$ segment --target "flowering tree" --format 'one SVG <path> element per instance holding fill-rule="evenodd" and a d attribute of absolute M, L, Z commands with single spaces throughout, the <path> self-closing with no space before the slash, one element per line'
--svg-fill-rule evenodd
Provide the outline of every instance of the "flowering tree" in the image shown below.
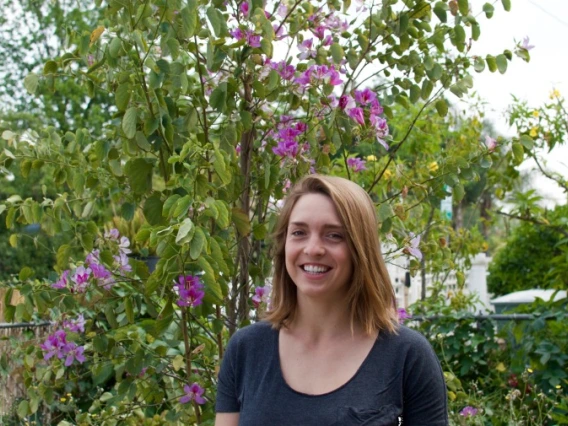
<path fill-rule="evenodd" d="M 275 223 L 278 202 L 298 177 L 315 172 L 340 175 L 358 181 L 376 202 L 382 233 L 392 249 L 387 256 L 410 255 L 413 272 L 430 260 L 433 270 L 446 271 L 455 266 L 456 256 L 475 253 L 482 245 L 443 219 L 438 202 L 452 192 L 456 201 L 464 197 L 464 182 L 478 178 L 476 167 L 489 168 L 500 154 L 493 143 L 485 144 L 479 121 L 447 122 L 448 102 L 442 95 L 446 89 L 461 97 L 472 85 L 471 69 L 505 72 L 511 51 L 485 57 L 468 57 L 469 44 L 478 38 L 481 26 L 465 0 L 436 3 L 422 0 L 385 1 L 381 3 L 319 2 L 264 3 L 260 1 L 214 2 L 145 0 L 96 2 L 105 16 L 91 32 L 70 33 L 68 52 L 45 63 L 42 73 L 29 73 L 23 82 L 30 94 L 63 77 L 86 87 L 93 100 L 99 93 L 115 97 L 111 117 L 96 135 L 83 127 L 63 133 L 55 128 L 4 131 L 3 172 L 18 166 L 24 178 L 34 169 L 53 175 L 58 196 L 36 199 L 11 196 L 0 205 L 8 226 L 38 222 L 47 234 L 70 233 L 72 241 L 57 248 L 56 276 L 47 281 L 32 279 L 32 269 L 22 269 L 18 287 L 26 302 L 13 307 L 9 290 L 6 309 L 8 320 L 27 321 L 46 317 L 57 323 L 55 330 L 41 345 L 25 347 L 29 400 L 20 402 L 18 413 L 22 418 L 33 414 L 43 400 L 61 420 L 89 424 L 171 424 L 206 423 L 212 421 L 216 374 L 226 338 L 265 307 L 272 264 L 265 243 Z M 145 223 L 128 239 L 112 225 L 118 216 L 127 222 L 142 216 Z M 153 272 L 129 248 L 135 245 L 148 248 L 160 258 Z M 517 46 L 516 54 L 528 60 L 527 46 Z M 493 16 L 493 5 L 483 6 L 485 17 Z M 64 394 L 75 397 L 71 405 Z M 17 232 L 10 243 L 18 244 Z"/>

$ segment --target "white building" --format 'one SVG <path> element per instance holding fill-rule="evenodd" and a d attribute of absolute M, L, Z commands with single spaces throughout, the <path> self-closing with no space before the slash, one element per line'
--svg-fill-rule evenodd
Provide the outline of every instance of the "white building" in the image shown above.
<path fill-rule="evenodd" d="M 390 260 L 387 264 L 387 268 L 395 291 L 397 302 L 397 306 L 407 308 L 421 298 L 422 280 L 420 273 L 411 278 L 408 269 L 408 259 L 404 256 Z M 472 261 L 472 267 L 466 272 L 465 287 L 467 292 L 477 294 L 479 301 L 476 305 L 476 311 L 480 311 L 491 310 L 492 308 L 487 290 L 487 280 L 486 280 L 488 264 L 492 260 L 483 253 L 476 256 Z M 443 280 L 445 290 L 446 294 L 456 291 L 457 287 L 456 271 L 449 271 L 447 275 L 440 275 L 434 276 L 431 274 L 426 274 L 426 287 L 427 295 L 435 280 L 439 281 Z"/>

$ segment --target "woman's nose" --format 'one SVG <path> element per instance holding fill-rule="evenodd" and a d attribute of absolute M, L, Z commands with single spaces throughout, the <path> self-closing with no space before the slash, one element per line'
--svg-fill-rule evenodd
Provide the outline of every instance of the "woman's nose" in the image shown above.
<path fill-rule="evenodd" d="M 307 255 L 312 256 L 321 256 L 326 253 L 325 252 L 325 248 L 322 242 L 318 237 L 314 236 L 308 240 L 304 249 L 304 253 Z"/>

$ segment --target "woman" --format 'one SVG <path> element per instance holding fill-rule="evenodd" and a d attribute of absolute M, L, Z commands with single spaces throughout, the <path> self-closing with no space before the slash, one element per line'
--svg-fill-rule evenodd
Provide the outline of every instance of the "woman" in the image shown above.
<path fill-rule="evenodd" d="M 230 340 L 219 375 L 216 426 L 251 425 L 432 425 L 447 425 L 446 391 L 442 371 L 432 348 L 420 334 L 398 325 L 395 307 L 395 297 L 380 250 L 374 205 L 366 192 L 355 183 L 341 178 L 312 175 L 303 179 L 293 188 L 284 204 L 275 232 L 275 265 L 271 306 L 263 321 L 239 330 Z"/>

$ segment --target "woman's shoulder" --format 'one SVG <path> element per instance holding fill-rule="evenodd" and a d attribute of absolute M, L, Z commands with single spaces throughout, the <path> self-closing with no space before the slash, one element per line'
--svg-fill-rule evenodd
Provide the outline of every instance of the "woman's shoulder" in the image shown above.
<path fill-rule="evenodd" d="M 391 347 L 393 350 L 402 351 L 406 351 L 410 350 L 415 353 L 425 352 L 432 352 L 432 347 L 429 341 L 420 333 L 403 325 L 399 325 L 394 333 L 387 333 L 379 334 L 379 340 L 383 340 L 386 345 Z"/>
<path fill-rule="evenodd" d="M 266 340 L 279 332 L 277 330 L 273 329 L 271 324 L 265 321 L 261 321 L 248 325 L 236 331 L 230 340 L 234 344 L 244 345 L 249 346 L 257 342 L 262 342 L 266 343 Z"/>

